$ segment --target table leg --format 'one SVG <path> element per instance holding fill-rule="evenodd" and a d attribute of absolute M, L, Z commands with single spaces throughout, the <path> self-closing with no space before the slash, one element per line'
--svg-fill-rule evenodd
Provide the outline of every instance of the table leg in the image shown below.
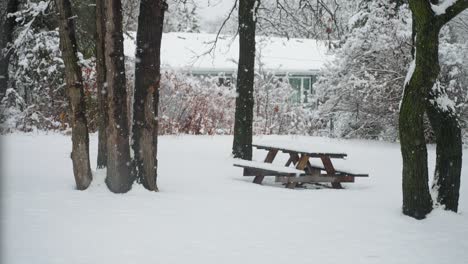
<path fill-rule="evenodd" d="M 321 170 L 313 167 L 312 166 L 309 160 L 307 163 L 307 168 L 306 166 L 307 171 L 306 172 L 311 175 L 314 176 L 320 176 L 321 172 Z"/>
<path fill-rule="evenodd" d="M 309 160 L 309 156 L 305 154 L 302 154 L 297 163 L 296 168 L 296 169 L 300 170 L 304 170 L 305 169 L 307 165 Z"/>
<path fill-rule="evenodd" d="M 299 155 L 296 153 L 289 153 L 290 156 L 288 160 L 285 165 L 287 167 L 289 167 L 291 164 L 296 165 L 299 159 Z M 280 182 L 278 175 L 275 180 L 276 182 Z M 288 184 L 286 184 L 286 187 L 288 187 Z"/>
<path fill-rule="evenodd" d="M 321 159 L 326 171 L 328 175 L 334 175 L 336 174 L 336 170 L 334 168 L 330 158 L 327 156 L 320 156 Z M 332 187 L 336 189 L 342 189 L 342 187 L 341 183 L 337 182 L 332 182 Z"/>
<path fill-rule="evenodd" d="M 308 163 L 309 157 L 308 155 L 304 154 L 302 154 L 297 161 L 296 168 L 296 169 L 301 170 L 305 170 L 306 167 Z M 286 188 L 294 189 L 296 187 L 297 183 L 298 182 L 289 182 L 286 184 Z"/>
<path fill-rule="evenodd" d="M 299 155 L 295 153 L 289 153 L 290 157 L 284 166 L 289 167 L 291 163 L 295 165 L 296 165 L 299 159 Z"/>
<path fill-rule="evenodd" d="M 276 156 L 278 152 L 278 149 L 270 149 L 264 161 L 266 163 L 272 163 Z M 261 184 L 264 178 L 264 175 L 258 175 L 254 177 L 253 183 L 260 184 Z"/>

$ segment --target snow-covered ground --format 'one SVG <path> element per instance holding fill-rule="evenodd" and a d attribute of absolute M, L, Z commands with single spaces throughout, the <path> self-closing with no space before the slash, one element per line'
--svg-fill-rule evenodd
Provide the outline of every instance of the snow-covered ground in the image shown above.
<path fill-rule="evenodd" d="M 370 178 L 361 178 L 343 190 L 309 188 L 292 190 L 270 183 L 260 186 L 251 183 L 252 177 L 242 177 L 242 169 L 233 167 L 230 152 L 232 137 L 166 136 L 160 139 L 159 193 L 151 193 L 137 186 L 129 193 L 117 195 L 108 191 L 99 172 L 92 186 L 86 191 L 75 191 L 70 156 L 71 143 L 69 137 L 57 134 L 33 135 L 16 134 L 2 137 L 2 212 L 1 216 L 3 263 L 48 263 L 204 263 L 269 263 L 412 263 L 467 263 L 468 259 L 468 158 L 465 152 L 459 215 L 436 209 L 425 221 L 417 221 L 401 215 L 401 162 L 399 146 L 395 144 L 366 141 L 337 140 L 305 137 L 264 137 L 258 140 L 292 140 L 309 144 L 326 144 L 349 154 L 348 164 L 370 174 Z M 97 138 L 94 134 L 91 139 L 92 160 L 95 165 Z M 434 148 L 429 153 L 431 173 L 434 162 Z M 263 151 L 255 151 L 255 158 L 260 160 L 267 154 Z"/>

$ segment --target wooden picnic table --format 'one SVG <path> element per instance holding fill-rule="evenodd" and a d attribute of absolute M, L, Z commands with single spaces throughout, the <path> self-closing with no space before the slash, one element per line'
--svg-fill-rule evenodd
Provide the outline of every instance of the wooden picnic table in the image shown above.
<path fill-rule="evenodd" d="M 332 187 L 338 189 L 342 188 L 341 182 L 354 182 L 354 177 L 367 177 L 367 174 L 357 173 L 337 168 L 333 164 L 332 159 L 344 159 L 348 155 L 345 153 L 329 152 L 318 151 L 320 152 L 309 151 L 303 147 L 298 147 L 274 144 L 253 144 L 252 146 L 256 148 L 268 151 L 263 163 L 252 161 L 239 161 L 234 163 L 234 166 L 244 167 L 244 176 L 255 176 L 253 183 L 261 184 L 265 176 L 276 176 L 276 182 L 285 183 L 287 188 L 295 188 L 297 184 L 326 182 L 331 183 Z M 288 154 L 289 158 L 286 163 L 282 166 L 273 163 L 279 151 Z M 294 164 L 294 168 L 289 167 Z M 322 171 L 326 172 L 325 175 Z"/>

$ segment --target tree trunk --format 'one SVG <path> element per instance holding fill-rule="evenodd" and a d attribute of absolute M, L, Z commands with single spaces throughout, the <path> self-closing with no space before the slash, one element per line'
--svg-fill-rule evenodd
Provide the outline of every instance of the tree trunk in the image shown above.
<path fill-rule="evenodd" d="M 104 8 L 107 21 L 105 31 L 105 58 L 107 90 L 108 112 L 107 145 L 107 170 L 106 183 L 108 187 L 112 192 L 121 193 L 129 191 L 134 180 L 134 176 L 131 173 L 131 167 L 127 110 L 127 100 L 125 69 L 124 63 L 123 44 L 121 2 L 120 0 L 104 0 Z"/>
<path fill-rule="evenodd" d="M 432 188 L 438 203 L 445 206 L 445 210 L 450 210 L 456 212 L 458 211 L 458 206 L 460 183 L 462 163 L 462 145 L 461 130 L 456 116 L 455 109 L 444 110 L 439 108 L 435 102 L 438 96 L 446 95 L 446 91 L 438 89 L 432 89 L 428 95 L 428 101 L 426 107 L 427 114 L 435 134 L 437 147 L 436 148 L 436 165 Z M 464 0 L 458 0 L 447 9 L 443 15 L 436 17 L 436 21 L 440 28 L 464 10 L 468 8 L 468 1 Z M 438 4 L 438 0 L 431 0 L 432 4 Z"/>
<path fill-rule="evenodd" d="M 237 76 L 237 92 L 234 129 L 233 152 L 234 157 L 248 160 L 252 160 L 252 137 L 253 115 L 254 100 L 253 96 L 254 78 L 255 52 L 255 39 L 256 19 L 255 17 L 258 6 L 256 7 L 257 0 L 239 0 L 239 58 Z"/>
<path fill-rule="evenodd" d="M 107 90 L 105 86 L 106 80 L 105 51 L 105 25 L 106 21 L 103 1 L 98 0 L 96 3 L 96 67 L 97 81 L 98 103 L 99 112 L 98 135 L 98 145 L 97 164 L 97 168 L 105 168 L 107 165 L 107 132 L 106 130 L 108 125 Z"/>
<path fill-rule="evenodd" d="M 164 15 L 167 5 L 165 1 L 161 0 L 141 0 L 140 5 L 140 11 L 138 21 L 136 58 L 135 75 L 135 88 L 133 110 L 133 139 L 134 161 L 138 181 L 148 190 L 157 191 L 157 161 L 158 123 L 157 119 L 160 81 L 160 51 L 163 28 Z"/>
<path fill-rule="evenodd" d="M 445 206 L 445 210 L 450 210 L 456 212 L 458 211 L 458 205 L 460 182 L 462 163 L 462 143 L 461 130 L 455 113 L 449 110 L 444 111 L 437 106 L 433 99 L 437 98 L 438 95 L 431 93 L 430 100 L 427 104 L 427 114 L 435 134 L 437 147 L 436 148 L 436 164 L 432 188 L 438 203 Z"/>
<path fill-rule="evenodd" d="M 427 151 L 424 134 L 423 118 L 425 111 L 427 94 L 434 84 L 440 70 L 438 60 L 438 41 L 439 27 L 433 22 L 429 3 L 424 0 L 415 0 L 410 2 L 410 7 L 412 11 L 417 33 L 415 45 L 415 65 L 414 70 L 409 81 L 405 86 L 400 112 L 399 121 L 400 142 L 403 161 L 403 213 L 417 219 L 423 219 L 432 209 L 432 200 L 429 192 L 428 179 L 427 156 Z"/>
<path fill-rule="evenodd" d="M 82 75 L 80 67 L 78 66 L 77 49 L 74 21 L 71 10 L 71 5 L 69 0 L 56 0 L 57 11 L 59 12 L 60 46 L 65 67 L 65 75 L 67 86 L 67 91 L 71 113 L 72 137 L 73 147 L 71 155 L 74 173 L 77 189 L 82 190 L 86 189 L 92 181 L 92 177 L 89 158 L 89 139 L 85 107 Z"/>
<path fill-rule="evenodd" d="M 437 200 L 446 205 L 447 209 L 457 211 L 458 202 L 461 166 L 461 141 L 460 132 L 455 117 L 439 112 L 431 102 L 435 97 L 433 88 L 440 71 L 438 58 L 439 30 L 449 21 L 468 7 L 468 1 L 464 0 L 454 1 L 441 15 L 435 15 L 430 4 L 438 4 L 437 0 L 410 0 L 409 4 L 413 17 L 413 27 L 413 31 L 415 65 L 414 72 L 405 87 L 399 118 L 401 148 L 403 159 L 403 213 L 417 219 L 423 219 L 432 209 L 432 200 L 429 194 L 427 164 L 427 151 L 424 137 L 423 116 L 425 109 L 436 134 L 437 149 L 436 172 L 434 181 L 435 187 L 439 192 Z"/>
<path fill-rule="evenodd" d="M 12 33 L 15 21 L 13 17 L 7 19 L 7 14 L 15 12 L 17 8 L 18 4 L 18 0 L 3 0 L 0 6 L 0 101 L 4 96 L 8 87 L 9 75 L 8 71 L 9 65 L 9 61 L 11 53 L 8 49 L 8 45 L 12 40 Z"/>

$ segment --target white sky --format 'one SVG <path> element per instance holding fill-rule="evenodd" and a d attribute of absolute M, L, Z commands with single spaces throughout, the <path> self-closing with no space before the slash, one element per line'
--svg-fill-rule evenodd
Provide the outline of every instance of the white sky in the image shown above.
<path fill-rule="evenodd" d="M 194 1 L 198 6 L 198 12 L 202 20 L 214 20 L 220 17 L 224 17 L 229 11 L 232 7 L 234 3 L 234 0 L 194 0 Z"/>
<path fill-rule="evenodd" d="M 200 24 L 202 31 L 206 31 L 211 32 L 216 31 L 220 25 L 221 22 L 227 15 L 232 8 L 235 0 L 194 0 L 198 7 L 197 11 L 200 19 Z"/>

